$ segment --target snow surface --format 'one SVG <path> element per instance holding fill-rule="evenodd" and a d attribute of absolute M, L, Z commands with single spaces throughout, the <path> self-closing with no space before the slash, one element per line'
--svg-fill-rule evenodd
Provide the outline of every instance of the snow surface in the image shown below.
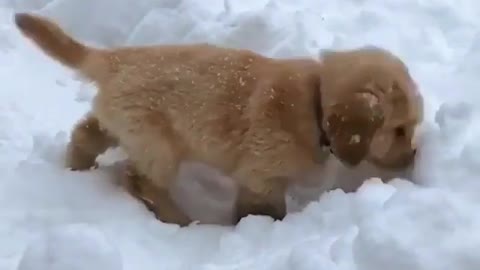
<path fill-rule="evenodd" d="M 2 0 L 0 4 L 0 121 L 0 270 L 84 270 L 215 269 L 289 269 L 304 270 L 325 269 L 404 270 L 480 269 L 480 258 L 475 250 L 480 244 L 480 215 L 480 170 L 479 115 L 475 105 L 479 103 L 480 35 L 480 4 L 475 0 L 339 0 L 335 1 L 319 0 L 249 0 L 224 2 L 220 0 Z M 210 42 L 227 46 L 249 48 L 270 56 L 285 57 L 300 55 L 316 55 L 321 48 L 339 49 L 371 44 L 385 47 L 405 59 L 425 96 L 427 113 L 423 130 L 421 154 L 412 178 L 417 184 L 398 179 L 386 184 L 374 179 L 366 182 L 355 194 L 335 190 L 318 197 L 303 210 L 289 215 L 283 222 L 274 222 L 267 217 L 250 216 L 235 227 L 193 225 L 183 229 L 159 222 L 139 203 L 126 194 L 117 184 L 118 177 L 109 166 L 88 172 L 71 172 L 62 168 L 63 154 L 72 125 L 87 111 L 94 90 L 91 85 L 81 83 L 67 70 L 45 56 L 17 32 L 11 21 L 12 12 L 34 10 L 58 20 L 65 29 L 83 41 L 103 46 L 131 44 Z"/>

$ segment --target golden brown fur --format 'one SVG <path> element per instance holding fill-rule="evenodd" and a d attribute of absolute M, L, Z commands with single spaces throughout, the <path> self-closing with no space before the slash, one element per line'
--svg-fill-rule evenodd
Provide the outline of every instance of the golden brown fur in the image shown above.
<path fill-rule="evenodd" d="M 93 166 L 97 155 L 118 144 L 126 151 L 135 169 L 155 193 L 154 200 L 157 215 L 164 221 L 185 224 L 187 219 L 176 211 L 167 191 L 169 185 L 175 178 L 179 164 L 183 161 L 198 161 L 218 169 L 236 181 L 240 187 L 237 205 L 238 218 L 251 214 L 266 214 L 276 218 L 283 218 L 285 211 L 284 195 L 289 176 L 312 169 L 318 164 L 321 151 L 320 141 L 328 139 L 336 156 L 346 164 L 353 166 L 365 158 L 382 166 L 395 168 L 410 165 L 412 155 L 411 132 L 421 117 L 411 95 L 413 83 L 401 61 L 381 51 L 358 50 L 351 52 L 326 54 L 323 63 L 307 59 L 279 60 L 264 57 L 249 51 L 202 45 L 127 47 L 101 50 L 88 47 L 75 41 L 50 20 L 26 14 L 17 14 L 15 20 L 20 30 L 53 58 L 76 70 L 97 84 L 98 92 L 87 120 L 80 122 L 75 128 L 69 148 L 68 166 L 78 170 Z M 391 130 L 401 124 L 406 126 L 405 135 L 392 137 Z M 378 144 L 380 135 L 396 143 Z M 92 130 L 89 122 L 99 123 Z M 322 127 L 328 138 L 322 138 Z"/>

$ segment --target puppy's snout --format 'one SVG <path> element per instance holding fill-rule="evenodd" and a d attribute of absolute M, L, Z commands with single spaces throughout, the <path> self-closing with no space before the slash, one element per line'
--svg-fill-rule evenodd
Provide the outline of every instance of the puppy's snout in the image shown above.
<path fill-rule="evenodd" d="M 416 155 L 417 153 L 417 149 L 413 149 L 413 155 Z"/>

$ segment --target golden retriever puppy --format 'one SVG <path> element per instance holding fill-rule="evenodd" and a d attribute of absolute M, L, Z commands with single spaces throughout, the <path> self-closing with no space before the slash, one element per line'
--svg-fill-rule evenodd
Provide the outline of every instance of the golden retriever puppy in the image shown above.
<path fill-rule="evenodd" d="M 101 49 L 89 47 L 76 41 L 49 19 L 19 12 L 14 19 L 20 31 L 54 59 L 75 70 L 98 85 L 98 91 L 89 116 L 75 127 L 70 144 L 68 166 L 74 169 L 84 169 L 95 165 L 95 158 L 109 147 L 119 145 L 126 151 L 135 169 L 156 190 L 151 199 L 161 220 L 185 225 L 185 219 L 178 214 L 178 209 L 167 190 L 177 176 L 179 164 L 185 161 L 196 161 L 218 169 L 222 174 L 230 176 L 240 187 L 235 209 L 237 220 L 249 214 L 265 214 L 281 220 L 286 214 L 284 193 L 289 181 L 300 178 L 294 176 L 317 167 L 320 160 L 323 145 L 330 143 L 334 154 L 347 165 L 354 166 L 364 159 L 386 167 L 399 168 L 410 164 L 415 151 L 411 141 L 414 127 L 420 119 L 417 110 L 412 81 L 406 69 L 400 60 L 381 50 L 358 49 L 352 52 L 326 53 L 322 63 L 312 59 L 279 60 L 265 57 L 250 51 L 224 48 L 208 45 L 168 45 Z M 98 135 L 104 133 L 106 138 L 98 140 Z M 94 129 L 88 122 L 99 123 Z"/>

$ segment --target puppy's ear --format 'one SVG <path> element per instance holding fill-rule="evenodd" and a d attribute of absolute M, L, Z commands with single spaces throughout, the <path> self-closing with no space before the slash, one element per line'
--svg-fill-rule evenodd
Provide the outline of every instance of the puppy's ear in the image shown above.
<path fill-rule="evenodd" d="M 342 99 L 339 103 L 333 105 L 327 110 L 327 114 L 324 120 L 324 128 L 331 145 L 333 152 L 339 160 L 350 166 L 356 166 L 363 160 L 368 153 L 371 141 L 377 129 L 383 125 L 384 117 L 384 113 L 378 97 L 371 93 L 367 92 L 362 92 L 351 94 Z"/>

